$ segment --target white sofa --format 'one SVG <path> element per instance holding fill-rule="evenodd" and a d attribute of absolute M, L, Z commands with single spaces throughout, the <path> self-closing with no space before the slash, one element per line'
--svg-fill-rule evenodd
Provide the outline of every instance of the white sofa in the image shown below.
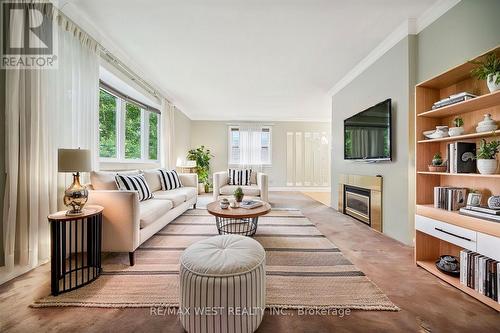
<path fill-rule="evenodd" d="M 89 188 L 89 195 L 88 204 L 96 204 L 104 207 L 103 216 L 102 251 L 107 252 L 129 252 L 130 265 L 134 265 L 134 251 L 143 243 L 177 217 L 192 207 L 196 209 L 198 179 L 196 174 L 178 174 L 183 187 L 162 192 L 158 169 L 153 170 L 133 171 L 118 172 L 124 174 L 134 174 L 143 173 L 147 183 L 154 195 L 153 199 L 139 202 L 138 193 L 134 191 L 126 191 L 118 190 L 114 178 L 117 172 L 101 171 L 91 171 L 91 184 Z"/>
<path fill-rule="evenodd" d="M 228 185 L 229 179 L 227 170 L 221 172 L 217 172 L 213 174 L 213 197 L 215 201 L 222 197 L 228 197 L 233 196 L 234 192 L 237 187 L 241 187 L 245 196 L 249 197 L 253 197 L 261 200 L 267 202 L 268 200 L 268 175 L 264 173 L 258 172 L 252 172 L 251 177 L 251 185 L 246 186 L 240 185 Z"/>

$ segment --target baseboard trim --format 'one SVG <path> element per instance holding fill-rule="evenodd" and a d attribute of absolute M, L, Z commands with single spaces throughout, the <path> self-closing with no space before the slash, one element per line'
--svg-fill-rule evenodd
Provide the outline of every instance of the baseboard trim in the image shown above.
<path fill-rule="evenodd" d="M 331 192 L 331 188 L 329 187 L 321 187 L 301 186 L 287 186 L 285 187 L 271 187 L 270 186 L 269 191 L 271 191 L 296 192 Z"/>

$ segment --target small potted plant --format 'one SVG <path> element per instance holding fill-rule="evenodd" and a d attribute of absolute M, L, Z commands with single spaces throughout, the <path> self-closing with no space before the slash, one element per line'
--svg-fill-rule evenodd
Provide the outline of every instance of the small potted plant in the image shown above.
<path fill-rule="evenodd" d="M 463 126 L 464 124 L 464 122 L 462 118 L 460 117 L 456 117 L 455 119 L 454 117 L 453 123 L 455 127 L 450 127 L 448 131 L 449 135 L 449 136 L 453 137 L 454 136 L 458 136 L 464 134 L 465 131 Z"/>
<path fill-rule="evenodd" d="M 238 201 L 238 203 L 242 202 L 244 196 L 243 191 L 241 187 L 237 187 L 235 191 L 234 192 L 234 197 L 237 203 Z"/>
<path fill-rule="evenodd" d="M 484 139 L 482 139 L 479 148 L 477 152 L 477 167 L 478 171 L 482 174 L 496 174 L 498 164 L 496 158 L 496 154 L 499 152 L 500 142 L 495 140 L 488 142 Z"/>
<path fill-rule="evenodd" d="M 497 57 L 495 53 L 492 52 L 486 56 L 485 61 L 472 61 L 471 63 L 479 66 L 471 71 L 472 76 L 480 80 L 486 80 L 490 93 L 500 89 L 500 58 Z"/>
<path fill-rule="evenodd" d="M 431 165 L 428 166 L 430 172 L 445 172 L 447 168 L 446 164 L 443 161 L 440 153 L 438 151 L 433 157 L 431 164 Z"/>

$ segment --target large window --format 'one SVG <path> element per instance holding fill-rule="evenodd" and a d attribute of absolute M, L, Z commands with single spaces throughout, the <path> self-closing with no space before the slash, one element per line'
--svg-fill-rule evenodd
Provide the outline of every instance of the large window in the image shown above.
<path fill-rule="evenodd" d="M 148 111 L 140 105 L 124 99 L 104 89 L 100 89 L 99 132 L 100 156 L 101 160 L 116 161 L 158 161 L 159 153 L 159 137 L 160 115 L 152 111 Z"/>
<path fill-rule="evenodd" d="M 250 166 L 255 165 L 271 165 L 271 146 L 272 136 L 270 127 L 255 127 L 229 126 L 229 142 L 228 146 L 229 162 L 230 165 L 246 165 Z"/>

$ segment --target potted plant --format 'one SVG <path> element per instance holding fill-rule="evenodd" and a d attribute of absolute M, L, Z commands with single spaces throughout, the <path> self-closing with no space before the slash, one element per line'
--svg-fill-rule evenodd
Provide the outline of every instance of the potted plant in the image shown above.
<path fill-rule="evenodd" d="M 234 192 L 234 197 L 237 203 L 238 201 L 238 203 L 242 202 L 244 195 L 243 191 L 241 187 L 237 187 L 235 191 Z"/>
<path fill-rule="evenodd" d="M 488 143 L 485 139 L 482 139 L 479 148 L 477 152 L 477 167 L 478 171 L 482 174 L 495 174 L 497 169 L 498 164 L 496 159 L 496 155 L 499 151 L 500 141 L 494 140 Z"/>
<path fill-rule="evenodd" d="M 430 172 L 445 172 L 447 168 L 446 163 L 443 162 L 441 155 L 438 151 L 437 153 L 435 153 L 431 162 L 431 165 L 428 166 Z"/>
<path fill-rule="evenodd" d="M 460 117 L 456 117 L 455 119 L 454 117 L 453 123 L 455 127 L 450 127 L 448 131 L 450 137 L 451 136 L 456 136 L 461 135 L 465 132 L 463 127 L 464 123 L 463 119 Z"/>
<path fill-rule="evenodd" d="M 480 80 L 486 80 L 490 93 L 500 89 L 500 58 L 497 57 L 495 53 L 492 52 L 486 56 L 485 61 L 472 61 L 471 63 L 479 66 L 471 71 L 472 76 Z"/>
<path fill-rule="evenodd" d="M 189 150 L 187 155 L 187 159 L 192 161 L 196 161 L 196 168 L 198 177 L 199 187 L 199 192 L 201 192 L 201 188 L 205 187 L 204 188 L 205 192 L 209 193 L 209 185 L 210 185 L 209 181 L 210 161 L 213 156 L 208 148 L 207 150 L 203 145 L 198 148 Z"/>

